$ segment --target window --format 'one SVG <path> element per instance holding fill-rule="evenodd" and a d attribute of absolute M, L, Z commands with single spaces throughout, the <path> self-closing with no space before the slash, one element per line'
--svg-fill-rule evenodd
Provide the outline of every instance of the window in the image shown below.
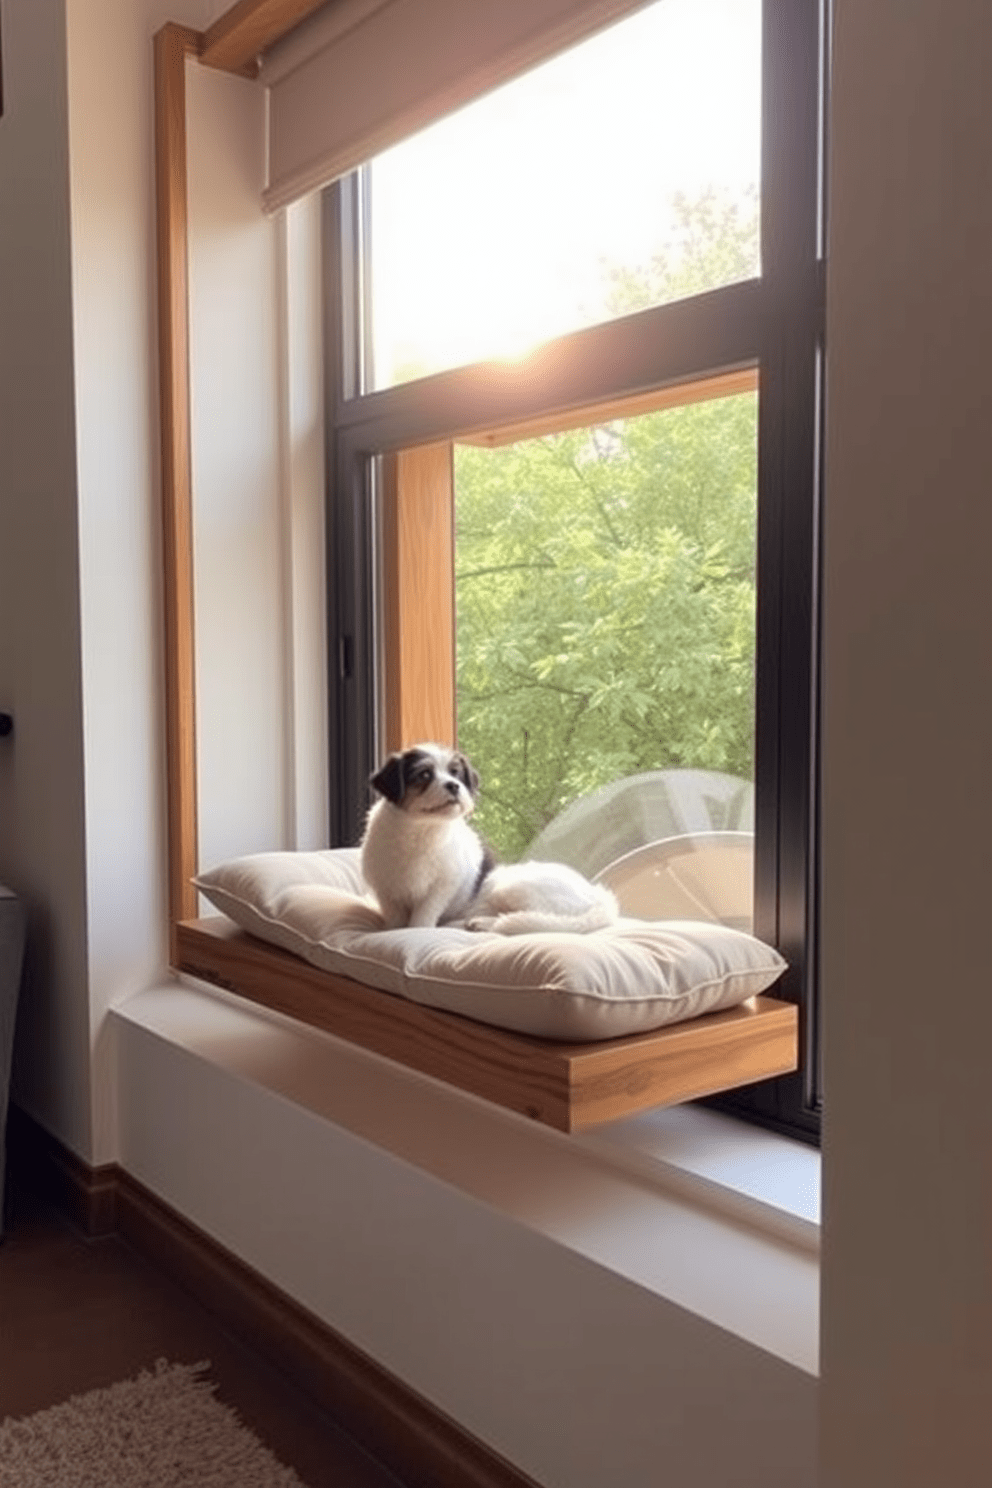
<path fill-rule="evenodd" d="M 817 509 L 823 301 L 821 167 L 825 24 L 820 0 L 662 0 L 376 159 L 325 193 L 325 241 L 333 842 L 357 841 L 365 808 L 365 782 L 381 752 L 417 737 L 455 735 L 478 763 L 489 799 L 479 822 L 508 857 L 538 849 L 597 872 L 596 852 L 622 855 L 645 843 L 645 829 L 623 824 L 673 776 L 693 779 L 704 830 L 747 842 L 746 901 L 714 910 L 780 947 L 791 967 L 781 991 L 803 1008 L 805 1073 L 733 1093 L 720 1103 L 809 1138 L 818 1132 L 815 943 Z M 686 834 L 654 825 L 646 838 Z"/>

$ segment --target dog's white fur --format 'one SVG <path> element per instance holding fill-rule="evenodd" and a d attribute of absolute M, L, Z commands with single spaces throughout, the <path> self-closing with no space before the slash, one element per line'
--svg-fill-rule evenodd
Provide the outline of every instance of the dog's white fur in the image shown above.
<path fill-rule="evenodd" d="M 371 782 L 382 795 L 370 811 L 362 843 L 362 872 L 390 928 L 458 923 L 471 930 L 518 934 L 541 931 L 587 932 L 613 923 L 619 915 L 615 896 L 564 864 L 531 862 L 493 867 L 487 849 L 467 821 L 474 810 L 478 776 L 464 756 L 441 745 L 426 743 L 390 757 Z"/>

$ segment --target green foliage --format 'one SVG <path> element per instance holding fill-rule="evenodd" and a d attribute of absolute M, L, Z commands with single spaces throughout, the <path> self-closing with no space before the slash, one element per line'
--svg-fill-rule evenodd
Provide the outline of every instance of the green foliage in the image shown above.
<path fill-rule="evenodd" d="M 497 448 L 456 448 L 458 704 L 459 742 L 480 769 L 484 791 L 477 824 L 504 857 L 513 860 L 569 801 L 623 775 L 670 767 L 706 767 L 750 778 L 753 766 L 755 597 L 756 395 L 746 393 Z M 681 241 L 640 275 L 613 274 L 617 308 L 630 309 L 756 272 L 756 225 L 734 209 L 708 198 L 679 205 Z"/>
<path fill-rule="evenodd" d="M 696 765 L 750 777 L 753 728 L 754 610 L 755 396 L 743 395 L 491 450 L 461 447 L 456 453 L 459 740 L 483 774 L 481 828 L 506 857 L 519 857 L 535 834 L 569 801 L 619 776 L 656 768 Z"/>

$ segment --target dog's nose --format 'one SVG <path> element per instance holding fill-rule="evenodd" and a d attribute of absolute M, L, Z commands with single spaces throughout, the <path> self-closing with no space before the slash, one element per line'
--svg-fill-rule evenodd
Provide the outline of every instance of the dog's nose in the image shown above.
<path fill-rule="evenodd" d="M 452 796 L 457 797 L 460 789 L 460 785 L 458 781 L 454 779 L 449 779 L 445 781 L 445 786 L 447 790 Z"/>

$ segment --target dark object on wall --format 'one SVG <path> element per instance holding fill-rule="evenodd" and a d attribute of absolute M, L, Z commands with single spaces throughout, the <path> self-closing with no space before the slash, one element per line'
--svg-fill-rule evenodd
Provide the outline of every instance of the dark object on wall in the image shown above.
<path fill-rule="evenodd" d="M 5 1130 L 15 1022 L 22 967 L 25 935 L 25 913 L 22 901 L 9 890 L 0 886 L 0 1235 L 2 1237 L 5 1154 Z"/>
<path fill-rule="evenodd" d="M 5 712 L 0 712 L 0 738 L 12 734 L 14 722 L 12 715 Z"/>

